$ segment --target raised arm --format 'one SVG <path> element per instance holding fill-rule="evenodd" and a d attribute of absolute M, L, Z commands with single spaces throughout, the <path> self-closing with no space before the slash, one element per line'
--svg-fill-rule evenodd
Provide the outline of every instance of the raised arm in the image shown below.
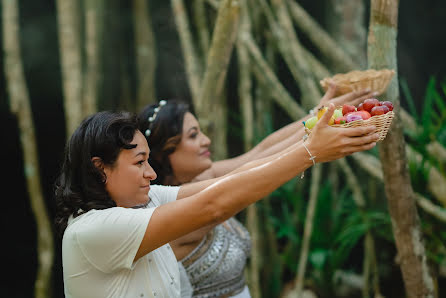
<path fill-rule="evenodd" d="M 311 115 L 306 116 L 285 126 L 269 135 L 253 148 L 247 152 L 243 154 L 233 158 L 214 162 L 211 168 L 196 177 L 193 181 L 200 181 L 222 176 L 234 170 L 247 162 L 269 156 L 280 152 L 286 148 L 300 140 L 305 133 L 303 127 L 302 122 L 307 120 Z M 331 103 L 333 103 L 335 107 L 345 104 L 357 105 L 365 99 L 375 96 L 376 94 L 368 90 L 356 91 L 337 97 L 333 98 L 336 91 L 336 86 L 332 84 L 320 101 L 320 103 L 313 109 L 316 110 L 323 106 L 327 106 Z"/>
<path fill-rule="evenodd" d="M 137 259 L 162 245 L 207 225 L 219 223 L 227 219 L 252 203 L 262 198 L 292 178 L 312 165 L 309 155 L 302 142 L 293 145 L 282 152 L 263 159 L 254 161 L 223 177 L 208 181 L 182 186 L 180 190 L 179 198 L 185 198 L 159 207 L 155 210 L 149 223 L 135 259 Z M 324 162 L 333 160 L 355 152 L 371 149 L 378 139 L 378 135 L 373 133 L 374 127 L 361 127 L 341 129 L 328 126 L 328 122 L 335 107 L 331 106 L 329 110 L 313 129 L 311 136 L 305 143 L 308 150 L 315 156 L 317 162 Z"/>

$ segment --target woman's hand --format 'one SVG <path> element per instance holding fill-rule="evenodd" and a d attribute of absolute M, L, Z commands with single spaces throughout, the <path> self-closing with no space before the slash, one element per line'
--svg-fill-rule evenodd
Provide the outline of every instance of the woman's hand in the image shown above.
<path fill-rule="evenodd" d="M 320 108 L 324 106 L 328 106 L 332 102 L 336 108 L 345 104 L 352 105 L 356 106 L 363 102 L 364 100 L 370 98 L 375 97 L 379 94 L 376 92 L 372 92 L 371 90 L 367 89 L 359 91 L 355 91 L 336 97 L 332 97 L 335 95 L 337 87 L 332 80 L 329 84 L 329 88 L 320 101 L 319 105 L 316 108 L 315 112 Z"/>
<path fill-rule="evenodd" d="M 330 103 L 327 110 L 312 130 L 307 142 L 307 147 L 314 157 L 316 155 L 315 162 L 325 162 L 335 160 L 356 152 L 368 150 L 374 147 L 379 138 L 375 126 L 355 127 L 348 128 L 332 127 L 328 123 L 334 111 L 335 107 L 332 103 Z"/>

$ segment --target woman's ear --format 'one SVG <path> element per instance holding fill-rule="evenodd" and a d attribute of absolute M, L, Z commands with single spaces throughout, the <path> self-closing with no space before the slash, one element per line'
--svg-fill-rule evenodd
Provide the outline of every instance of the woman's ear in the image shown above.
<path fill-rule="evenodd" d="M 98 157 L 92 157 L 91 160 L 94 165 L 99 171 L 103 172 L 104 170 L 104 165 L 102 159 Z"/>
<path fill-rule="evenodd" d="M 97 157 L 92 157 L 91 160 L 94 165 L 101 174 L 102 172 L 102 181 L 105 185 L 107 181 L 107 177 L 105 171 L 105 167 L 103 162 L 101 158 Z"/>

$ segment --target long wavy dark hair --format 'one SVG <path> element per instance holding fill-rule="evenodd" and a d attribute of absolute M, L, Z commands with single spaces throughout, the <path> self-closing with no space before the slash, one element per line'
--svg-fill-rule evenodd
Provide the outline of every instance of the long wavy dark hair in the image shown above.
<path fill-rule="evenodd" d="M 174 152 L 182 137 L 183 123 L 184 116 L 186 112 L 192 112 L 188 104 L 178 100 L 167 100 L 167 104 L 161 107 L 154 121 L 149 123 L 148 118 L 154 116 L 154 109 L 159 107 L 159 103 L 149 104 L 138 114 L 138 127 L 145 136 L 146 129 L 150 129 L 151 133 L 148 137 L 146 136 L 150 150 L 149 163 L 157 174 L 157 178 L 151 183 L 156 184 L 166 184 L 166 178 L 173 175 L 172 168 L 168 156 Z"/>
<path fill-rule="evenodd" d="M 104 209 L 115 207 L 116 203 L 110 197 L 105 188 L 105 174 L 92 163 L 92 157 L 99 157 L 105 165 L 113 166 L 122 150 L 135 148 L 136 144 L 130 144 L 138 128 L 136 115 L 126 112 L 106 112 L 97 113 L 86 118 L 75 131 L 66 145 L 64 159 L 60 174 L 55 183 L 55 195 L 57 212 L 55 222 L 60 235 L 66 230 L 68 218 L 72 215 L 76 217 L 92 209 Z"/>

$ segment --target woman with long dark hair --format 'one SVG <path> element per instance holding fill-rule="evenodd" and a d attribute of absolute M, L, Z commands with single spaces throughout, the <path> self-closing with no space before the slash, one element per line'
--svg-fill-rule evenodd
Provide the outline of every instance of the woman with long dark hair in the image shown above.
<path fill-rule="evenodd" d="M 292 123 L 272 133 L 251 150 L 238 156 L 228 159 L 216 161 L 212 161 L 210 149 L 211 140 L 201 131 L 198 121 L 186 103 L 175 100 L 164 100 L 157 103 L 148 105 L 139 113 L 139 128 L 145 135 L 151 150 L 151 156 L 149 162 L 158 174 L 154 184 L 171 185 L 177 185 L 221 177 L 248 162 L 272 155 L 285 149 L 300 141 L 305 133 L 302 123 L 307 117 Z M 251 246 L 249 234 L 242 224 L 233 217 L 218 226 L 208 226 L 193 232 L 170 243 L 179 263 L 182 275 L 182 297 L 226 297 L 249 298 L 250 294 L 244 279 L 244 270 Z M 332 85 L 315 110 L 331 102 L 338 106 L 344 104 L 356 104 L 374 95 L 368 91 L 350 93 L 340 97 L 332 98 L 336 88 Z"/>

